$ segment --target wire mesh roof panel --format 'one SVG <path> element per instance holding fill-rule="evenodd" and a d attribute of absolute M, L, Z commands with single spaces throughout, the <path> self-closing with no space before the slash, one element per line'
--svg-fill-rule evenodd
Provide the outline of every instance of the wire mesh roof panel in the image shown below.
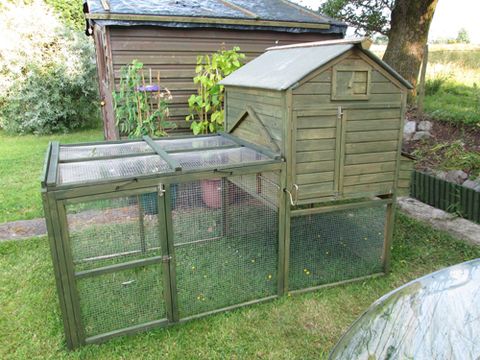
<path fill-rule="evenodd" d="M 102 157 L 107 157 L 122 156 L 132 154 L 149 153 L 153 153 L 153 151 L 148 144 L 142 141 L 136 142 L 98 144 L 94 145 L 64 146 L 63 145 L 60 149 L 59 161 L 69 161 L 79 159 L 92 159 Z"/>
<path fill-rule="evenodd" d="M 254 163 L 260 161 L 269 160 L 270 158 L 249 148 L 243 147 L 237 148 L 208 150 L 197 152 L 188 152 L 175 154 L 171 154 L 172 158 L 179 162 L 184 170 L 201 169 L 208 169 L 215 168 L 220 166 L 235 165 L 243 163 Z"/>
<path fill-rule="evenodd" d="M 161 158 L 157 155 L 152 155 L 148 156 L 143 156 L 100 160 L 66 163 L 59 164 L 59 184 L 83 183 L 94 182 L 98 181 L 125 177 L 126 178 L 146 175 L 158 173 L 166 173 L 172 171 L 169 165 Z"/>
<path fill-rule="evenodd" d="M 201 137 L 176 139 L 172 138 L 170 139 L 154 140 L 162 149 L 166 151 L 193 150 L 200 150 L 203 148 L 213 147 L 232 146 L 236 145 L 235 141 L 219 136 L 211 136 L 205 137 Z"/>

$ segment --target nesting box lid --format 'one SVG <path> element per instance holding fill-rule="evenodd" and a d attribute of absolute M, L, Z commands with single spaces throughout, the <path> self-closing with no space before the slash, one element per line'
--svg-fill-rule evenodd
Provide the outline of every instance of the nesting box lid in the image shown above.
<path fill-rule="evenodd" d="M 299 44 L 268 48 L 266 53 L 253 60 L 221 81 L 221 85 L 245 87 L 258 88 L 282 91 L 287 89 L 293 86 L 305 77 L 322 66 L 355 47 L 361 50 L 382 67 L 407 88 L 411 89 L 412 85 L 388 65 L 367 49 L 369 43 L 363 38 L 351 39 L 333 40 Z"/>

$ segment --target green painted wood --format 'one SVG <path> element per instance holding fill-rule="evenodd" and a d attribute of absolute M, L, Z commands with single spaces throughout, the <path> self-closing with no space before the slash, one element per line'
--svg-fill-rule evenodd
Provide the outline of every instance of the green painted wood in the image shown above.
<path fill-rule="evenodd" d="M 366 120 L 372 120 L 395 119 L 399 119 L 401 113 L 400 108 L 396 109 L 381 108 L 377 108 L 373 107 L 361 109 L 357 108 L 349 116 L 349 122 L 359 121 Z"/>
<path fill-rule="evenodd" d="M 52 142 L 50 141 L 47 148 L 41 175 L 40 179 L 42 188 L 46 187 L 47 183 L 47 179 L 49 166 L 51 156 L 52 146 Z"/>
<path fill-rule="evenodd" d="M 345 176 L 355 175 L 359 175 L 377 173 L 385 172 L 394 171 L 396 167 L 396 164 L 393 160 L 388 162 L 384 162 L 367 164 L 349 165 L 345 165 L 344 169 L 345 173 Z"/>
<path fill-rule="evenodd" d="M 356 185 L 348 186 L 344 186 L 344 194 L 351 194 L 359 192 L 360 193 L 370 193 L 374 195 L 379 195 L 392 193 L 394 189 L 394 181 L 387 181 L 389 182 L 372 183 Z"/>
<path fill-rule="evenodd" d="M 172 259 L 167 263 L 168 269 L 171 300 L 171 321 L 178 322 L 180 318 L 179 316 L 178 297 L 178 292 L 176 284 L 177 283 L 176 272 L 176 259 L 174 243 L 174 232 L 172 220 L 172 189 L 170 184 L 165 184 L 164 202 L 164 217 L 165 221 L 163 222 L 164 232 L 167 238 L 167 247 L 168 255 Z"/>
<path fill-rule="evenodd" d="M 303 151 L 313 151 L 318 150 L 316 151 L 329 150 L 335 150 L 336 144 L 335 139 L 324 139 L 320 140 L 299 140 L 295 142 L 296 148 L 296 150 L 300 152 Z"/>
<path fill-rule="evenodd" d="M 398 144 L 398 140 L 392 140 L 388 141 L 375 141 L 360 143 L 346 143 L 346 153 L 349 154 L 374 153 L 380 153 L 388 151 L 396 151 Z"/>
<path fill-rule="evenodd" d="M 56 201 L 55 205 L 57 213 L 57 225 L 60 231 L 57 247 L 60 254 L 58 259 L 63 263 L 62 276 L 64 280 L 64 291 L 68 292 L 67 298 L 71 301 L 67 302 L 67 307 L 70 307 L 70 320 L 72 332 L 78 341 L 74 347 L 84 345 L 85 343 L 85 337 L 84 328 L 81 317 L 80 303 L 79 301 L 74 272 L 74 264 L 70 244 L 69 227 L 65 207 L 65 203 L 62 201 Z"/>
<path fill-rule="evenodd" d="M 71 307 L 67 305 L 68 298 L 65 294 L 66 289 L 63 289 L 66 285 L 64 281 L 64 275 L 62 276 L 63 267 L 61 265 L 62 260 L 58 251 L 57 242 L 58 231 L 57 224 L 53 222 L 52 217 L 56 216 L 55 213 L 53 204 L 49 203 L 52 201 L 51 197 L 46 192 L 42 191 L 42 199 L 48 235 L 49 244 L 53 267 L 56 285 L 57 293 L 59 301 L 64 332 L 66 339 L 67 348 L 72 349 L 78 345 L 78 341 L 76 338 L 75 330 L 71 328 Z"/>
<path fill-rule="evenodd" d="M 267 156 L 273 159 L 278 160 L 282 159 L 282 157 L 280 153 L 278 153 L 274 152 L 269 149 L 263 147 L 252 143 L 250 142 L 231 135 L 224 132 L 219 132 L 219 134 L 225 138 L 226 138 L 233 141 L 242 146 L 244 146 L 258 152 Z"/>
<path fill-rule="evenodd" d="M 347 143 L 366 142 L 380 141 L 397 140 L 399 135 L 399 130 L 378 130 L 380 131 L 375 131 L 355 132 L 347 133 L 346 139 Z"/>
<path fill-rule="evenodd" d="M 166 220 L 166 202 L 165 198 L 166 190 L 163 185 L 159 185 L 157 189 L 158 229 L 161 253 L 162 257 L 170 258 L 172 255 L 169 250 Z M 171 284 L 172 275 L 170 272 L 170 265 L 172 258 L 168 261 L 164 261 L 162 268 L 164 295 L 164 299 L 167 315 L 168 322 L 175 322 L 174 316 L 173 299 Z"/>
<path fill-rule="evenodd" d="M 156 186 L 160 183 L 174 183 L 204 179 L 212 179 L 227 174 L 231 176 L 235 176 L 252 173 L 275 171 L 281 169 L 283 162 L 276 160 L 268 160 L 264 161 L 260 161 L 253 165 L 246 163 L 240 164 L 233 166 L 225 166 L 214 169 L 190 172 L 184 171 L 177 173 L 156 174 L 138 178 L 122 178 L 99 182 L 88 186 L 75 184 L 58 186 L 51 192 L 55 199 L 59 200 L 64 199 L 72 199 L 81 196 L 88 196 L 116 192 L 120 190 L 129 190 L 147 187 Z"/>
<path fill-rule="evenodd" d="M 169 165 L 171 169 L 177 172 L 178 171 L 182 171 L 182 168 L 180 164 L 174 159 L 164 150 L 155 142 L 148 136 L 143 136 L 143 140 L 151 147 L 153 151 L 163 159 Z"/>
<path fill-rule="evenodd" d="M 411 196 L 425 203 L 443 210 L 451 212 L 460 211 L 460 214 L 465 218 L 476 222 L 480 222 L 479 210 L 480 206 L 479 198 L 480 196 L 478 192 L 468 188 L 442 180 L 430 175 L 414 170 L 412 174 L 413 181 L 410 188 Z"/>
<path fill-rule="evenodd" d="M 101 275 L 123 270 L 151 265 L 161 263 L 163 259 L 163 256 L 157 256 L 149 258 L 143 259 L 130 261 L 103 267 L 93 269 L 89 270 L 81 271 L 75 273 L 75 279 L 81 279 Z"/>
<path fill-rule="evenodd" d="M 336 134 L 336 129 L 334 126 L 333 128 L 315 129 L 307 129 L 303 130 L 301 129 L 297 130 L 297 140 L 306 140 L 327 139 L 334 139 Z"/>
<path fill-rule="evenodd" d="M 352 279 L 345 280 L 329 284 L 326 284 L 307 288 L 298 290 L 290 291 L 289 294 L 296 295 L 300 294 L 304 294 L 310 292 L 316 291 L 346 284 L 358 282 L 376 278 L 380 276 L 384 276 L 386 274 L 384 273 L 378 273 L 370 275 L 369 275 Z"/>
<path fill-rule="evenodd" d="M 366 131 L 389 130 L 396 130 L 400 129 L 400 124 L 401 122 L 399 118 L 397 119 L 370 120 L 365 120 L 349 121 L 347 127 L 347 132 Z"/>
<path fill-rule="evenodd" d="M 336 115 L 332 115 L 328 116 L 316 115 L 318 116 L 299 116 L 297 122 L 298 120 L 297 127 L 299 129 L 309 129 L 328 128 L 332 128 L 336 126 Z"/>
<path fill-rule="evenodd" d="M 335 151 L 331 150 L 324 150 L 322 151 L 298 152 L 296 154 L 296 162 L 297 164 L 301 163 L 317 161 L 334 160 L 335 158 Z"/>
<path fill-rule="evenodd" d="M 323 206 L 291 211 L 291 217 L 303 216 L 323 213 L 327 213 L 337 211 L 342 211 L 347 210 L 364 208 L 368 207 L 383 206 L 386 204 L 391 204 L 393 200 L 391 199 L 382 199 L 372 200 L 342 204 L 327 205 Z"/>
<path fill-rule="evenodd" d="M 397 152 L 390 151 L 392 152 L 373 153 L 351 154 L 347 155 L 345 161 L 345 165 L 366 164 L 381 162 L 393 161 L 396 160 Z"/>
<path fill-rule="evenodd" d="M 334 181 L 334 172 L 332 171 L 327 171 L 323 172 L 314 173 L 302 174 L 298 174 L 296 179 L 296 183 L 299 185 L 304 185 L 316 183 Z"/>
<path fill-rule="evenodd" d="M 388 172 L 359 175 L 347 176 L 344 180 L 344 186 L 348 186 L 373 183 L 388 182 L 393 182 L 396 174 L 392 171 Z"/>
<path fill-rule="evenodd" d="M 52 186 L 56 184 L 57 183 L 58 173 L 58 164 L 59 160 L 60 146 L 58 141 L 52 141 L 51 144 L 50 158 L 50 162 L 48 166 L 48 170 L 46 184 L 48 186 Z"/>
<path fill-rule="evenodd" d="M 298 175 L 302 174 L 306 174 L 318 172 L 322 172 L 326 171 L 327 172 L 334 171 L 335 165 L 335 161 L 320 161 L 316 162 L 302 163 L 296 166 L 296 174 Z"/>

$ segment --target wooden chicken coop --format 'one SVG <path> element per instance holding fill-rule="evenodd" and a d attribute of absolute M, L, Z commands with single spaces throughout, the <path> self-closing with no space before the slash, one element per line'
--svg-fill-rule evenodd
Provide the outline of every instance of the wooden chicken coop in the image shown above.
<path fill-rule="evenodd" d="M 67 344 L 71 348 L 104 341 L 112 337 L 179 323 L 207 315 L 276 298 L 287 293 L 307 291 L 378 275 L 388 271 L 398 177 L 406 92 L 412 86 L 355 40 L 315 43 L 273 48 L 223 80 L 226 90 L 226 133 L 208 135 L 62 145 L 55 141 L 49 145 L 42 184 L 42 194 L 60 305 Z"/>

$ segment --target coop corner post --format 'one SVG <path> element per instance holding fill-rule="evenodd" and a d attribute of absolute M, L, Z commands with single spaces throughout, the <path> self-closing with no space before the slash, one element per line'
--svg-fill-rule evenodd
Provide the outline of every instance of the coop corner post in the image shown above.
<path fill-rule="evenodd" d="M 53 212 L 53 207 L 50 205 L 52 200 L 46 189 L 42 189 L 42 199 L 46 225 L 48 234 L 48 238 L 54 273 L 59 303 L 62 315 L 61 317 L 63 322 L 64 332 L 66 335 L 66 341 L 68 349 L 72 349 L 78 345 L 74 331 L 74 327 L 72 330 L 68 316 L 70 309 L 67 305 L 67 297 L 64 290 L 65 284 L 62 277 L 62 272 L 60 266 L 60 256 L 57 252 L 56 238 L 57 234 L 52 219 L 54 215 Z"/>
<path fill-rule="evenodd" d="M 279 240 L 278 263 L 278 295 L 279 297 L 284 295 L 286 290 L 287 272 L 288 271 L 286 261 L 286 227 L 285 229 L 286 221 L 286 198 L 284 190 L 286 186 L 286 165 L 287 164 L 283 163 L 280 173 L 280 187 L 278 193 L 278 202 L 279 210 L 278 214 L 279 218 L 278 224 L 279 228 Z"/>
<path fill-rule="evenodd" d="M 164 184 L 158 186 L 158 209 L 161 250 L 164 261 L 163 262 L 163 269 L 165 292 L 165 299 L 167 307 L 167 316 L 169 322 L 178 322 L 179 318 L 176 283 L 176 264 L 174 251 L 172 218 L 171 205 L 172 198 L 171 195 L 171 184 Z"/>

